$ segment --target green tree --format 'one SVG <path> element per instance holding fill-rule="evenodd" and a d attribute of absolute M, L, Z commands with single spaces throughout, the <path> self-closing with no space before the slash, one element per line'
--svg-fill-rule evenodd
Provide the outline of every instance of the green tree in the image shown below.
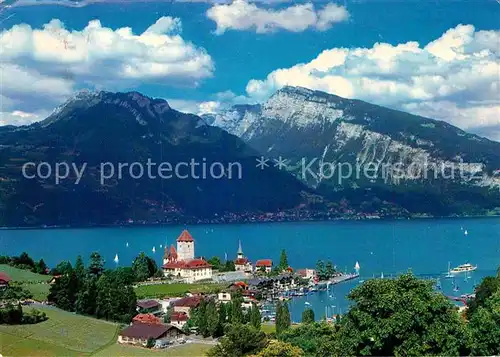
<path fill-rule="evenodd" d="M 72 273 L 73 271 L 73 269 L 71 263 L 68 261 L 63 261 L 59 263 L 58 263 L 54 269 L 52 271 L 52 275 L 68 275 Z"/>
<path fill-rule="evenodd" d="M 471 331 L 472 337 L 472 355 L 481 356 L 496 356 L 500 355 L 500 290 L 498 290 L 480 306 L 476 310 L 472 316 L 468 325 Z"/>
<path fill-rule="evenodd" d="M 136 278 L 136 275 L 131 267 L 119 267 L 110 273 L 112 274 L 114 279 L 118 285 L 128 286 L 133 284 Z"/>
<path fill-rule="evenodd" d="M 155 339 L 151 337 L 149 338 L 148 339 L 146 344 L 146 348 L 153 348 L 155 344 Z"/>
<path fill-rule="evenodd" d="M 207 327 L 206 336 L 203 337 L 206 337 L 208 336 L 217 337 L 217 334 L 220 329 L 219 324 L 219 317 L 217 308 L 214 300 L 212 300 L 207 304 L 206 313 Z"/>
<path fill-rule="evenodd" d="M 60 277 L 60 278 L 55 280 L 54 284 L 52 284 L 50 288 L 48 297 L 48 301 L 52 302 L 58 307 L 64 310 L 73 311 L 75 307 L 75 303 L 78 290 L 78 282 L 75 273 L 71 272 Z"/>
<path fill-rule="evenodd" d="M 257 353 L 267 346 L 266 334 L 249 325 L 237 324 L 235 325 L 230 325 L 227 330 L 225 335 L 220 339 L 218 344 L 208 351 L 207 355 L 211 357 L 239 357 Z"/>
<path fill-rule="evenodd" d="M 267 346 L 257 354 L 254 356 L 259 357 L 300 357 L 304 356 L 304 351 L 300 349 L 300 348 L 289 343 L 284 342 L 275 340 L 271 340 Z"/>
<path fill-rule="evenodd" d="M 456 309 L 447 299 L 444 295 L 434 291 L 432 282 L 418 279 L 410 273 L 401 276 L 396 279 L 376 279 L 370 280 L 352 290 L 348 296 L 353 303 L 349 311 L 341 320 L 337 341 L 338 355 L 378 355 L 382 356 L 395 355 L 467 355 L 469 351 L 467 346 L 469 340 L 464 321 L 460 317 Z"/>
<path fill-rule="evenodd" d="M 80 314 L 89 315 L 95 315 L 96 311 L 97 288 L 96 283 L 96 278 L 89 278 L 84 280 L 80 290 L 78 292 L 76 298 L 75 307 L 75 311 Z"/>
<path fill-rule="evenodd" d="M 285 342 L 289 343 L 302 349 L 307 356 L 317 356 L 319 357 L 335 355 L 335 349 L 334 344 L 336 333 L 336 326 L 323 321 L 320 322 L 316 322 L 300 325 L 296 328 L 288 329 L 279 335 L 279 339 Z"/>
<path fill-rule="evenodd" d="M 42 274 L 47 274 L 47 269 L 48 269 L 46 264 L 43 259 L 40 259 L 35 265 L 33 270 L 35 273 Z"/>
<path fill-rule="evenodd" d="M 325 275 L 329 278 L 333 277 L 335 273 L 335 269 L 333 263 L 330 261 L 329 260 L 326 264 L 325 269 Z"/>
<path fill-rule="evenodd" d="M 249 313 L 250 315 L 250 324 L 257 329 L 260 329 L 261 327 L 261 318 L 262 320 L 261 314 L 259 308 L 256 304 L 252 304 L 252 306 Z"/>
<path fill-rule="evenodd" d="M 207 304 L 205 300 L 202 300 L 197 308 L 196 308 L 194 316 L 194 323 L 198 330 L 198 333 L 202 335 L 203 336 L 208 336 L 208 330 L 207 313 L 206 315 L 207 308 Z"/>
<path fill-rule="evenodd" d="M 222 263 L 221 262 L 220 258 L 217 256 L 211 257 L 208 261 L 209 264 L 213 266 L 211 267 L 216 270 L 221 270 Z"/>
<path fill-rule="evenodd" d="M 323 261 L 319 260 L 318 260 L 316 264 L 316 274 L 319 280 L 326 280 L 327 278 L 325 265 Z"/>
<path fill-rule="evenodd" d="M 217 337 L 222 336 L 224 332 L 225 327 L 228 322 L 228 317 L 227 313 L 228 309 L 228 305 L 223 303 L 222 302 L 219 306 L 218 317 L 219 315 L 219 328 L 217 332 Z"/>
<path fill-rule="evenodd" d="M 79 288 L 83 285 L 86 278 L 85 266 L 84 265 L 82 257 L 78 255 L 75 262 L 75 266 L 74 268 L 75 274 L 78 280 L 79 286 Z"/>
<path fill-rule="evenodd" d="M 484 278 L 475 290 L 475 297 L 468 302 L 467 316 L 470 320 L 473 315 L 479 307 L 484 307 L 488 299 L 496 292 L 500 289 L 500 277 L 493 277 L 489 276 Z"/>
<path fill-rule="evenodd" d="M 278 302 L 276 309 L 276 333 L 279 335 L 284 331 L 288 329 L 291 325 L 291 321 L 289 309 L 287 303 L 283 303 L 279 301 Z"/>
<path fill-rule="evenodd" d="M 315 316 L 314 311 L 310 308 L 306 308 L 302 313 L 302 323 L 306 324 L 315 322 Z"/>
<path fill-rule="evenodd" d="M 231 323 L 236 324 L 245 322 L 244 321 L 244 317 L 242 305 L 243 301 L 243 299 L 240 292 L 236 292 L 238 293 L 234 293 L 231 299 L 231 313 L 230 311 L 231 319 Z"/>
<path fill-rule="evenodd" d="M 137 281 L 143 281 L 147 280 L 150 276 L 149 264 L 148 259 L 144 252 L 141 252 L 135 259 L 132 265 L 132 268 L 136 276 Z"/>
<path fill-rule="evenodd" d="M 281 271 L 285 271 L 289 266 L 288 260 L 287 257 L 286 251 L 283 249 L 281 252 L 279 266 L 279 270 Z"/>
<path fill-rule="evenodd" d="M 103 273 L 104 269 L 104 260 L 101 255 L 97 252 L 93 252 L 90 256 L 89 264 L 88 268 L 89 274 L 93 276 L 98 277 Z"/>
<path fill-rule="evenodd" d="M 227 272 L 232 271 L 236 271 L 234 261 L 230 260 L 227 260 L 222 270 L 223 271 Z"/>

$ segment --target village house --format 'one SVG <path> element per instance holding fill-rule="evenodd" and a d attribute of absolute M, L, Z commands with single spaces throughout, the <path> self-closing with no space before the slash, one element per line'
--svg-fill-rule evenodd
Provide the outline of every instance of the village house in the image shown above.
<path fill-rule="evenodd" d="M 160 303 L 154 300 L 139 300 L 141 301 L 137 301 L 137 311 L 144 314 L 148 313 L 153 314 L 158 314 L 162 312 L 162 307 Z"/>
<path fill-rule="evenodd" d="M 195 258 L 195 243 L 193 238 L 187 230 L 184 230 L 178 238 L 177 241 L 177 250 L 173 245 L 169 248 L 165 246 L 165 251 L 162 268 L 166 277 L 172 276 L 171 277 L 184 279 L 188 283 L 192 283 L 201 280 L 207 280 L 212 278 L 212 266 L 202 258 Z"/>
<path fill-rule="evenodd" d="M 182 329 L 189 319 L 189 317 L 187 313 L 183 312 L 172 312 L 170 318 L 170 323 L 175 326 Z"/>
<path fill-rule="evenodd" d="M 316 273 L 314 269 L 298 269 L 296 272 L 297 275 L 303 279 L 311 281 L 311 282 L 314 281 L 315 277 L 316 277 Z"/>
<path fill-rule="evenodd" d="M 227 303 L 231 302 L 231 293 L 226 291 L 223 291 L 218 293 L 217 300 L 221 303 Z"/>
<path fill-rule="evenodd" d="M 146 346 L 149 339 L 152 338 L 156 342 L 159 340 L 172 340 L 184 335 L 186 334 L 177 327 L 172 325 L 160 324 L 154 324 L 135 322 L 119 333 L 118 342 L 120 343 L 138 345 Z"/>
<path fill-rule="evenodd" d="M 9 275 L 3 272 L 0 272 L 0 289 L 3 288 L 5 288 L 9 286 L 9 281 L 10 283 L 11 279 Z"/>
<path fill-rule="evenodd" d="M 190 318 L 191 310 L 199 306 L 203 298 L 204 297 L 196 296 L 192 296 L 190 297 L 186 297 L 178 300 L 173 303 L 173 312 L 178 313 L 182 312 L 187 314 L 188 318 L 189 316 Z"/>
<path fill-rule="evenodd" d="M 264 259 L 260 260 L 257 260 L 256 264 L 255 265 L 255 271 L 258 272 L 262 271 L 263 270 L 267 273 L 271 272 L 273 264 L 271 259 Z"/>
<path fill-rule="evenodd" d="M 250 274 L 252 273 L 253 269 L 251 262 L 244 256 L 242 248 L 241 241 L 239 241 L 239 247 L 237 253 L 237 257 L 235 261 L 234 262 L 236 271 L 241 271 Z"/>

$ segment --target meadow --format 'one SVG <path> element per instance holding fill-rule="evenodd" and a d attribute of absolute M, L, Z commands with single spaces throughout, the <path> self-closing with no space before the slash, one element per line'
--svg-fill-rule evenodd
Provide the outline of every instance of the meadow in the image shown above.
<path fill-rule="evenodd" d="M 189 284 L 185 283 L 173 283 L 169 284 L 162 284 L 140 285 L 135 288 L 135 291 L 138 299 L 172 297 L 184 296 L 187 292 L 196 293 L 216 293 L 228 285 L 226 284 L 202 283 Z"/>
<path fill-rule="evenodd" d="M 20 283 L 23 288 L 29 291 L 33 294 L 33 299 L 38 301 L 42 301 L 46 300 L 50 287 L 48 283 L 53 276 L 47 275 L 43 275 L 31 272 L 31 271 L 20 269 L 8 265 L 0 264 L 0 272 L 4 272 L 9 275 L 14 282 Z"/>
<path fill-rule="evenodd" d="M 202 356 L 212 346 L 200 344 L 188 344 L 169 349 L 159 350 L 151 350 L 143 348 L 117 344 L 117 337 L 121 328 L 118 324 L 75 314 L 52 307 L 35 307 L 46 313 L 49 319 L 39 324 L 16 326 L 0 325 L 0 354 L 4 356 L 51 356 L 99 356 L 103 357 L 116 356 L 163 356 L 167 357 L 180 356 Z M 31 307 L 24 307 L 25 310 Z"/>

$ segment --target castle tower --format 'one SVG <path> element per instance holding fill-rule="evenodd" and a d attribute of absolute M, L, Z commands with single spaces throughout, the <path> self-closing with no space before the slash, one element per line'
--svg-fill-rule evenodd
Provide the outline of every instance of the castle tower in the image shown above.
<path fill-rule="evenodd" d="M 177 241 L 177 259 L 182 261 L 185 260 L 189 260 L 194 259 L 195 254 L 194 253 L 194 240 L 190 233 L 185 229 L 178 238 Z"/>
<path fill-rule="evenodd" d="M 167 248 L 169 247 L 165 247 L 163 261 L 164 266 L 165 264 L 177 261 L 178 257 L 178 255 L 174 245 L 171 245 L 170 249 Z"/>
<path fill-rule="evenodd" d="M 244 258 L 243 249 L 242 251 L 241 239 L 239 242 L 239 247 L 237 253 L 237 259 L 241 259 Z"/>

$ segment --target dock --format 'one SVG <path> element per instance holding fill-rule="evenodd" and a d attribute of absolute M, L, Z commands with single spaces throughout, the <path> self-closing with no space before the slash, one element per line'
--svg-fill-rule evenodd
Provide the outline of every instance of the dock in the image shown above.
<path fill-rule="evenodd" d="M 321 281 L 316 284 L 318 285 L 335 285 L 340 283 L 358 278 L 359 278 L 360 275 L 356 273 L 353 273 L 349 274 L 343 274 L 326 281 Z"/>

